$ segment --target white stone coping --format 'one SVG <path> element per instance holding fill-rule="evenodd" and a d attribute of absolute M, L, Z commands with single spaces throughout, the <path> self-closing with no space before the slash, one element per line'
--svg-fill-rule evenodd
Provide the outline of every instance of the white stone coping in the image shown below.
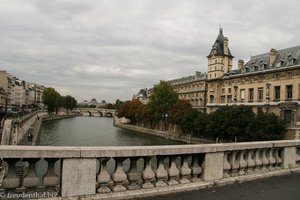
<path fill-rule="evenodd" d="M 118 157 L 152 156 L 157 155 L 173 155 L 194 154 L 199 153 L 220 152 L 237 150 L 258 149 L 282 147 L 300 146 L 300 140 L 281 140 L 279 141 L 248 142 L 235 143 L 211 144 L 178 145 L 150 146 L 113 146 L 91 147 L 76 147 L 54 146 L 0 146 L 0 158 L 83 158 Z"/>

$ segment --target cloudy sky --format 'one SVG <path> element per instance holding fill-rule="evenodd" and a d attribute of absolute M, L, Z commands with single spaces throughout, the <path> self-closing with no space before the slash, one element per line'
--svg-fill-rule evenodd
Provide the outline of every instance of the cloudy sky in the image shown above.
<path fill-rule="evenodd" d="M 219 24 L 223 27 L 225 36 L 229 37 L 229 47 L 235 58 L 234 66 L 238 59 L 248 60 L 253 55 L 267 52 L 272 48 L 280 49 L 293 46 L 300 45 L 300 0 L 228 0 L 224 1 L 184 0 L 56 0 L 0 0 L 0 69 L 5 70 L 21 79 L 53 87 L 63 95 L 72 95 L 79 101 L 95 98 L 99 101 L 104 100 L 112 102 L 119 98 L 123 100 L 130 99 L 140 88 L 149 87 L 161 80 L 168 80 L 194 74 L 195 71 L 207 71 L 207 56 L 218 34 Z"/>

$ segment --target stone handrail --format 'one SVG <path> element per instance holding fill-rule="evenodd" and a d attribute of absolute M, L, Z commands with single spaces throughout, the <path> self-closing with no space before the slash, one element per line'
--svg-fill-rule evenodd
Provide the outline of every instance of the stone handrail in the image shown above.
<path fill-rule="evenodd" d="M 287 173 L 300 170 L 300 139 L 290 141 L 276 141 L 260 142 L 194 145 L 147 146 L 89 147 L 53 147 L 31 146 L 0 146 L 1 169 L 0 174 L 0 192 L 5 193 L 11 192 L 48 191 L 56 192 L 63 197 L 75 196 L 81 199 L 89 199 L 94 198 L 99 199 L 130 198 L 188 190 L 211 186 L 215 184 L 224 184 Z"/>

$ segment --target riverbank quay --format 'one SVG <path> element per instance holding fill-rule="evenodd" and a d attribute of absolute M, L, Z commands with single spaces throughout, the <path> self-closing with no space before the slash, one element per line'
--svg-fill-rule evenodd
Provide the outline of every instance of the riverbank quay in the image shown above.
<path fill-rule="evenodd" d="M 162 137 L 168 139 L 185 143 L 190 144 L 206 144 L 215 143 L 215 141 L 204 139 L 193 137 L 188 136 L 190 135 L 172 133 L 172 132 L 156 130 L 155 129 L 151 129 L 139 126 L 132 125 L 124 123 L 122 123 L 122 120 L 116 117 L 114 117 L 113 121 L 113 125 L 117 127 L 138 132 L 149 134 L 156 136 Z"/>
<path fill-rule="evenodd" d="M 64 119 L 69 118 L 75 117 L 78 115 L 65 115 L 67 114 L 59 115 L 50 115 L 46 114 L 46 115 L 38 117 L 33 124 L 31 128 L 31 129 L 28 130 L 27 134 L 23 135 L 23 137 L 19 143 L 17 144 L 19 145 L 23 145 L 28 146 L 28 145 L 32 146 L 39 145 L 40 137 L 41 132 L 40 131 L 41 126 L 43 122 L 48 121 Z M 28 138 L 28 134 L 32 134 L 32 138 L 33 137 L 29 142 Z"/>
<path fill-rule="evenodd" d="M 48 115 L 48 113 L 40 111 L 37 111 L 21 118 L 14 118 L 6 119 L 4 122 L 4 127 L 2 131 L 1 140 L 1 145 L 38 145 L 40 136 L 40 128 L 43 121 L 57 120 L 60 119 L 69 118 L 77 116 L 78 115 Z M 32 137 L 30 140 L 28 137 L 30 133 Z"/>
<path fill-rule="evenodd" d="M 41 188 L 46 192 L 51 192 L 58 197 L 53 199 L 87 200 L 94 199 L 130 199 L 160 195 L 173 194 L 177 192 L 184 192 L 217 186 L 221 186 L 282 175 L 300 172 L 300 140 L 248 142 L 239 143 L 182 145 L 150 146 L 127 146 L 83 147 L 35 146 L 0 146 L 0 156 L 2 160 L 2 174 L 8 174 L 3 179 L 1 187 L 3 194 L 9 192 L 38 192 Z M 40 162 L 47 162 L 45 173 L 37 173 Z M 61 166 L 55 170 L 55 166 Z M 100 167 L 96 168 L 98 163 Z"/>

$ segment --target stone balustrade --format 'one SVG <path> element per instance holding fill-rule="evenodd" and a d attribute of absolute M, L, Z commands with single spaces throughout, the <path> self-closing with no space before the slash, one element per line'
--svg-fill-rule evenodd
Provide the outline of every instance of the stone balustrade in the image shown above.
<path fill-rule="evenodd" d="M 300 170 L 300 139 L 291 141 L 278 141 L 262 142 L 215 144 L 191 145 L 114 147 L 52 147 L 30 146 L 0 146 L 0 192 L 4 193 L 13 192 L 26 192 L 41 191 L 54 192 L 63 197 L 69 197 L 74 196 L 81 199 L 99 199 L 130 198 L 203 188 L 218 184 L 226 184 L 238 181 L 244 181 L 288 173 Z"/>

